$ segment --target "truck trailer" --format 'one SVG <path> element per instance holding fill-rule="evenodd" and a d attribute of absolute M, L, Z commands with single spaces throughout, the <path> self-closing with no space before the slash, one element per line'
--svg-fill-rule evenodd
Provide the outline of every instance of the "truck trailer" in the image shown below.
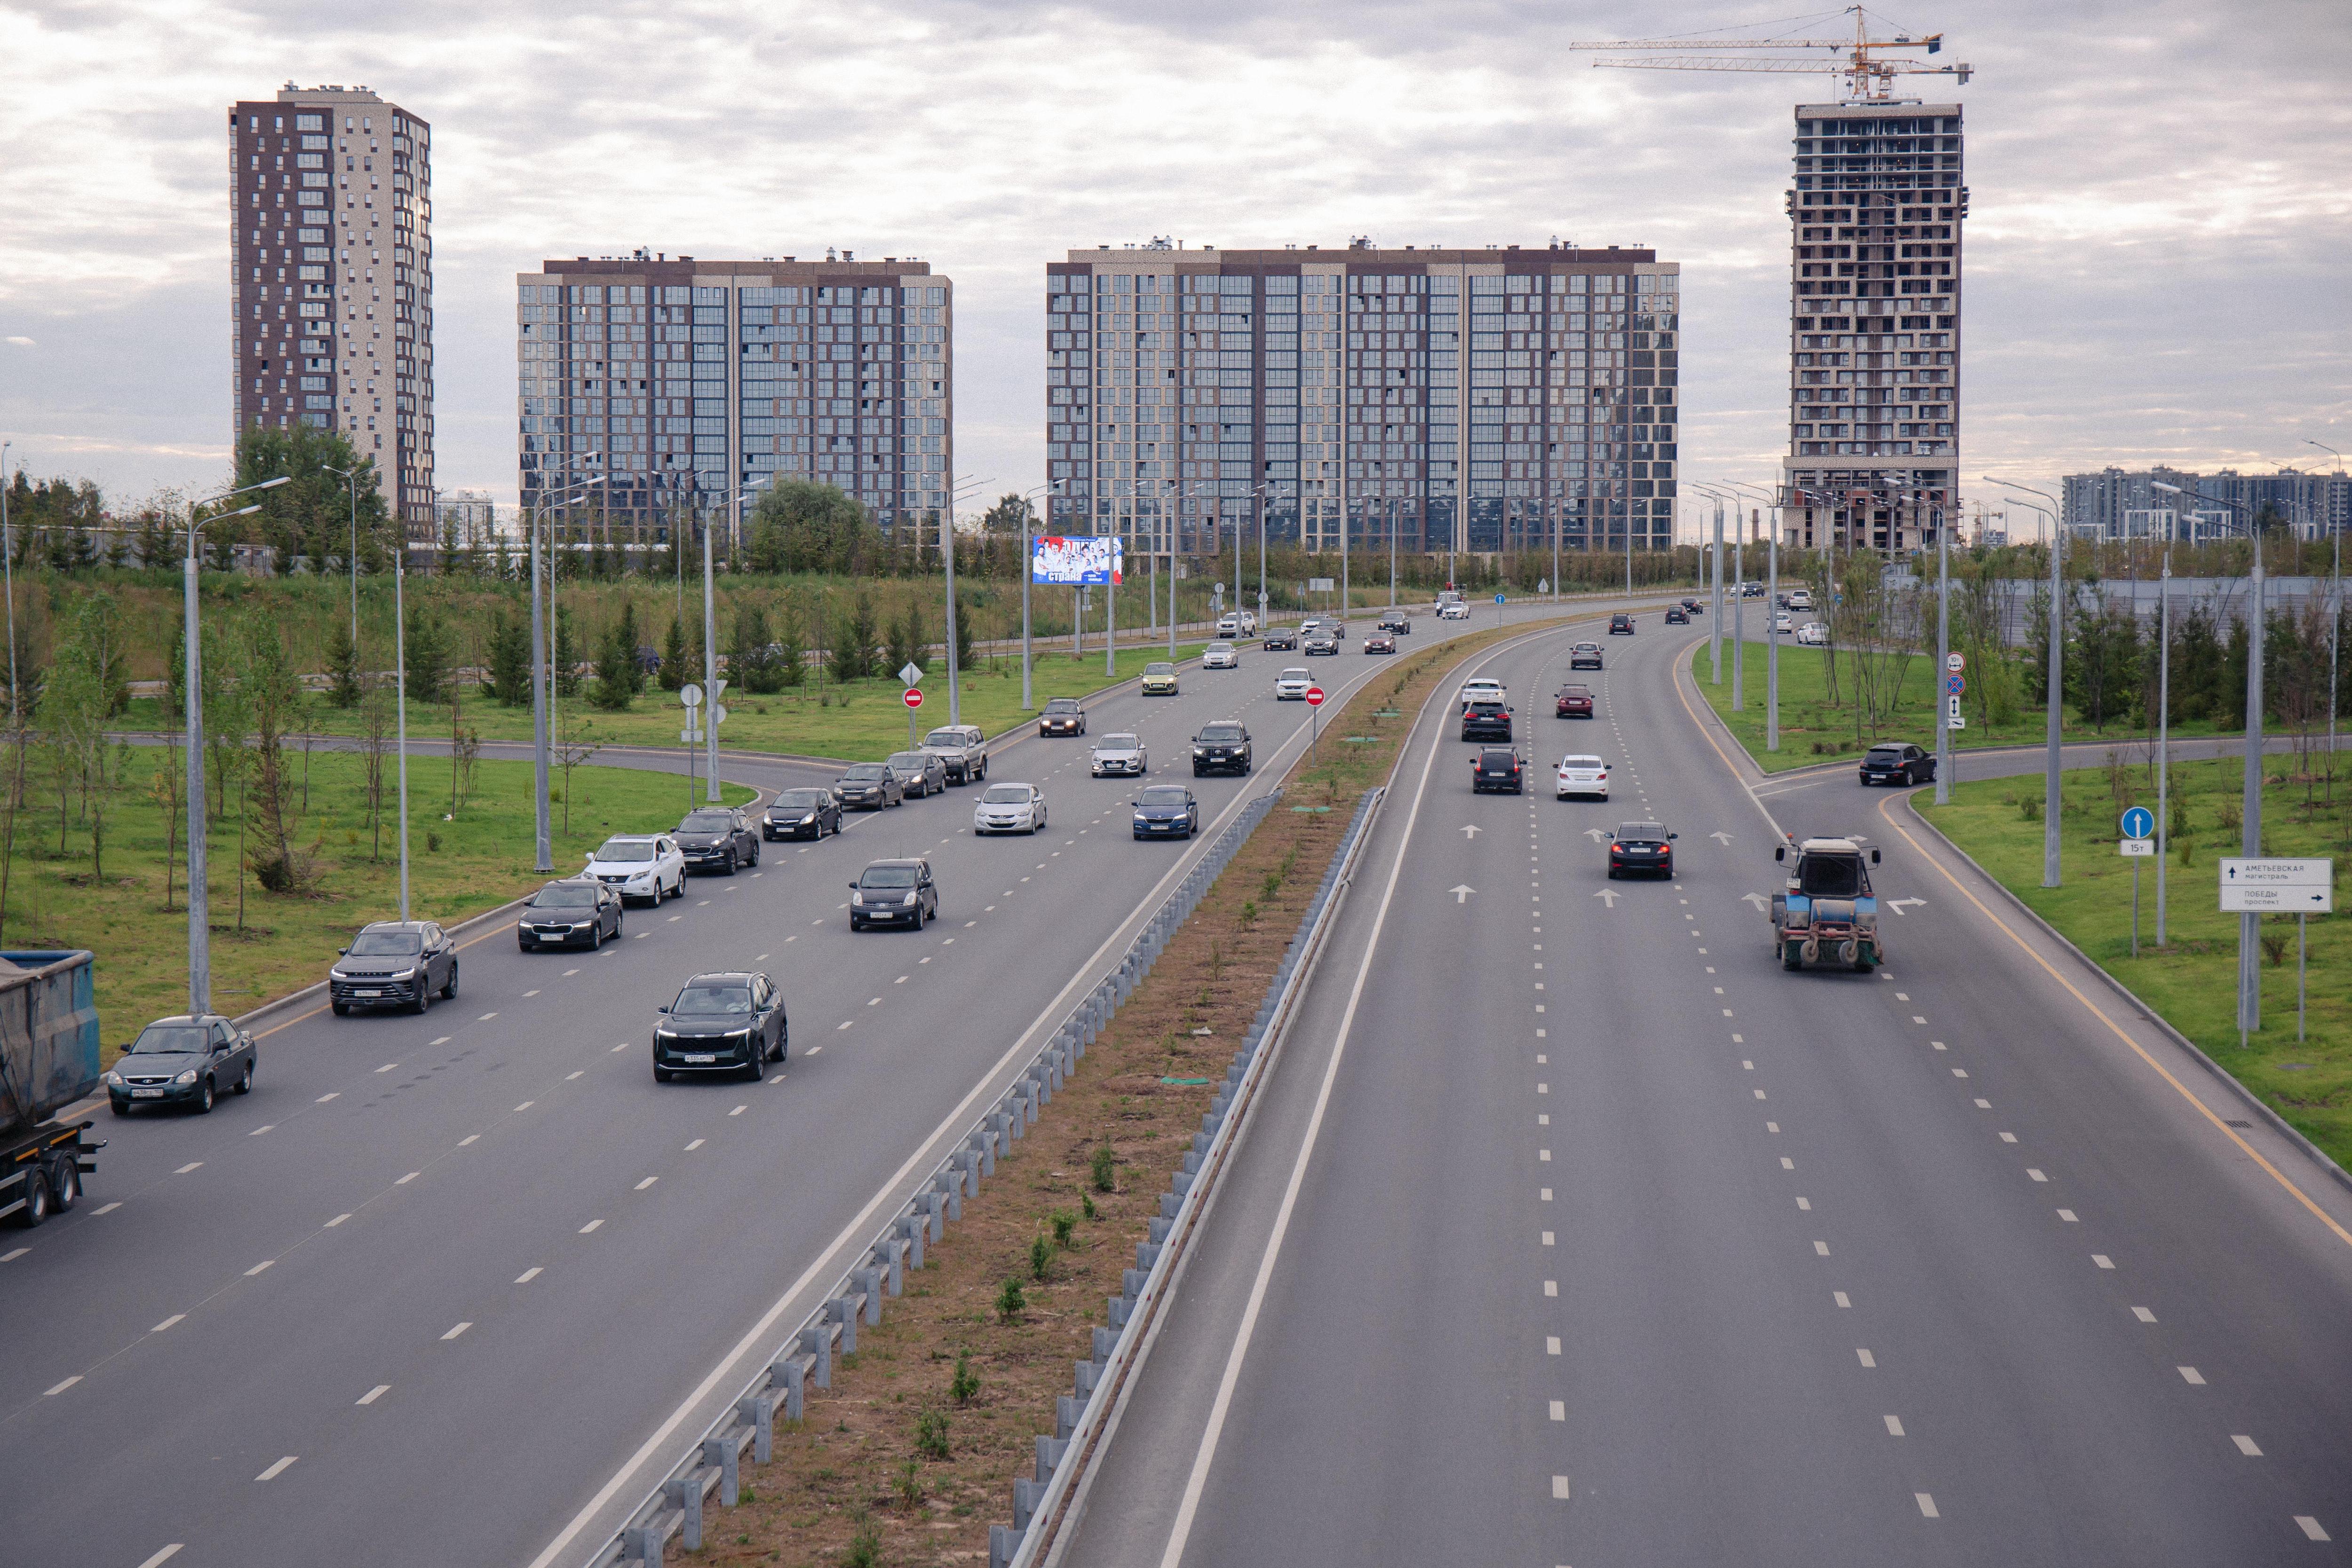
<path fill-rule="evenodd" d="M 91 1157 L 105 1144 L 88 1137 L 91 1121 L 53 1121 L 58 1111 L 90 1095 L 100 1083 L 100 1033 L 93 990 L 93 954 L 87 951 L 0 951 L 0 1219 L 29 1228 L 74 1205 L 83 1191 L 82 1177 L 96 1168 Z"/>

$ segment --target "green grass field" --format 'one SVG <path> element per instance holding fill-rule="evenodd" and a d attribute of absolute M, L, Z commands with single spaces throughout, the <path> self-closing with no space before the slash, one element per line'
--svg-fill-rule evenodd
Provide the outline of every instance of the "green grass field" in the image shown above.
<path fill-rule="evenodd" d="M 88 831 L 68 809 L 61 839 L 54 795 L 34 785 L 18 822 L 6 908 L 5 942 L 18 948 L 87 948 L 94 952 L 97 997 L 109 1058 L 150 1018 L 186 1008 L 185 842 L 172 856 L 170 904 L 166 907 L 165 816 L 145 795 L 154 770 L 170 765 L 164 751 L 125 747 L 100 868 L 94 879 Z M 308 760 L 308 801 L 297 837 L 319 866 L 315 889 L 304 895 L 270 895 L 241 870 L 238 813 L 233 808 L 211 824 L 208 841 L 214 1007 L 233 1016 L 321 979 L 336 951 L 360 924 L 397 915 L 396 789 L 387 763 L 381 839 L 366 819 L 361 756 L 318 752 Z M 410 761 L 412 911 L 449 924 L 520 896 L 547 879 L 533 871 L 530 763 L 477 763 L 471 789 L 452 815 L 448 759 Z M 685 780 L 634 770 L 586 765 L 571 773 L 569 831 L 562 801 L 554 805 L 553 864 L 566 875 L 609 833 L 674 827 L 687 807 Z M 754 792 L 730 785 L 728 801 L 748 803 Z M 289 760 L 298 779 L 305 764 L 299 750 Z"/>
<path fill-rule="evenodd" d="M 2217 760 L 2173 765 L 2170 790 L 2179 805 L 2168 859 L 2168 948 L 2154 948 L 2155 875 L 2153 859 L 2127 860 L 2116 852 L 2117 821 L 2126 805 L 2157 806 L 2154 777 L 2139 766 L 2070 772 L 2064 775 L 2061 889 L 2042 889 L 2043 838 L 2041 777 L 1963 783 L 1950 806 L 1926 806 L 1927 817 L 2009 889 L 2338 1162 L 2352 1166 L 2352 926 L 2342 914 L 2309 921 L 2308 1038 L 2296 1041 L 2296 931 L 2292 919 L 2269 919 L 2261 929 L 2267 947 L 2261 971 L 2263 1026 L 2242 1050 L 2234 1021 L 2239 917 L 2219 913 L 2217 857 L 2239 854 L 2242 764 Z M 2333 807 L 2326 804 L 2326 785 L 2287 779 L 2293 762 L 2273 757 L 2262 815 L 2266 854 L 2336 858 L 2339 880 L 2352 839 L 2352 772 L 2336 781 Z M 2131 955 L 2131 896 L 2134 864 L 2142 867 L 2140 954 Z"/>
<path fill-rule="evenodd" d="M 1691 668 L 1698 689 L 1760 768 L 1770 773 L 1811 765 L 1837 756 L 1857 754 L 1880 741 L 1908 742 L 1934 749 L 1934 657 L 1914 656 L 1905 668 L 1890 719 L 1858 731 L 1851 694 L 1841 704 L 1830 702 L 1825 650 L 1782 644 L 1780 652 L 1780 751 L 1766 751 L 1766 647 L 1752 641 L 1745 648 L 1742 710 L 1732 709 L 1733 670 L 1729 640 L 1725 644 L 1722 685 L 1714 685 L 1708 645 L 1703 638 L 1694 649 Z M 1969 727 L 1955 735 L 1959 750 L 1977 750 L 2041 743 L 2045 736 L 2045 713 L 2040 707 L 2020 703 L 2011 722 L 1990 724 L 1972 700 L 1963 710 Z M 2120 744 L 2142 740 L 2138 732 L 2112 722 L 2102 729 L 2093 728 L 2070 707 L 2064 717 L 2063 739 L 2070 743 L 2111 741 Z M 2172 733 L 2180 738 L 2224 733 L 2210 724 L 2178 724 Z"/>

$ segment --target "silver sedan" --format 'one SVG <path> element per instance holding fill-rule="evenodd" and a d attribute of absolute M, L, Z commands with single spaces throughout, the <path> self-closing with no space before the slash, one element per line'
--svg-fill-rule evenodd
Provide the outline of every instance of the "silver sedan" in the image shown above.
<path fill-rule="evenodd" d="M 1096 777 L 1122 776 L 1142 776 L 1149 773 L 1148 750 L 1136 733 L 1115 733 L 1107 735 L 1093 747 L 1090 756 L 1091 773 Z"/>

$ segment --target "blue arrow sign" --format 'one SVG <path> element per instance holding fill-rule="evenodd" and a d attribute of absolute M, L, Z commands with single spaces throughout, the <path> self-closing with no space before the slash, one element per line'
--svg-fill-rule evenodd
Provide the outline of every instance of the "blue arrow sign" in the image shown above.
<path fill-rule="evenodd" d="M 1505 595 L 1501 593 L 1497 593 L 1495 596 L 1494 601 L 1497 605 L 1503 605 L 1506 602 L 1506 598 Z"/>
<path fill-rule="evenodd" d="M 2147 807 L 2136 806 L 2123 812 L 2120 824 L 2123 836 L 2132 839 L 2146 839 L 2154 836 L 2155 821 L 2152 814 Z"/>

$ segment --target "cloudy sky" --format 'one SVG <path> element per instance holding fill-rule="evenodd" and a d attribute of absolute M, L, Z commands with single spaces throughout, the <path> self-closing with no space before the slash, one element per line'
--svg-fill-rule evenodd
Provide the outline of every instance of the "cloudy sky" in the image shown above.
<path fill-rule="evenodd" d="M 438 478 L 509 500 L 514 493 L 512 274 L 548 258 L 646 248 L 708 257 L 821 254 L 827 245 L 929 260 L 958 283 L 958 468 L 1000 490 L 1037 485 L 1043 467 L 1042 266 L 1068 248 L 1169 237 L 1227 245 L 1578 243 L 1651 245 L 1685 271 L 1685 468 L 1692 479 L 1769 477 L 1783 447 L 1790 104 L 1825 97 L 1827 78 L 1595 70 L 1565 46 L 1626 32 L 1790 31 L 1779 5 L 1632 7 L 1577 0 L 1046 5 L 940 0 L 461 5 L 442 0 L 344 6 L 10 0 L 0 11 L 0 435 L 32 474 L 89 477 L 120 498 L 214 482 L 228 464 L 226 105 L 295 81 L 365 83 L 434 125 Z M 1977 68 L 1964 89 L 1969 134 L 1963 469 L 2039 482 L 2100 464 L 2269 467 L 2352 445 L 2352 106 L 2342 87 L 2352 9 L 2339 0 L 1972 0 L 1885 18 Z"/>

